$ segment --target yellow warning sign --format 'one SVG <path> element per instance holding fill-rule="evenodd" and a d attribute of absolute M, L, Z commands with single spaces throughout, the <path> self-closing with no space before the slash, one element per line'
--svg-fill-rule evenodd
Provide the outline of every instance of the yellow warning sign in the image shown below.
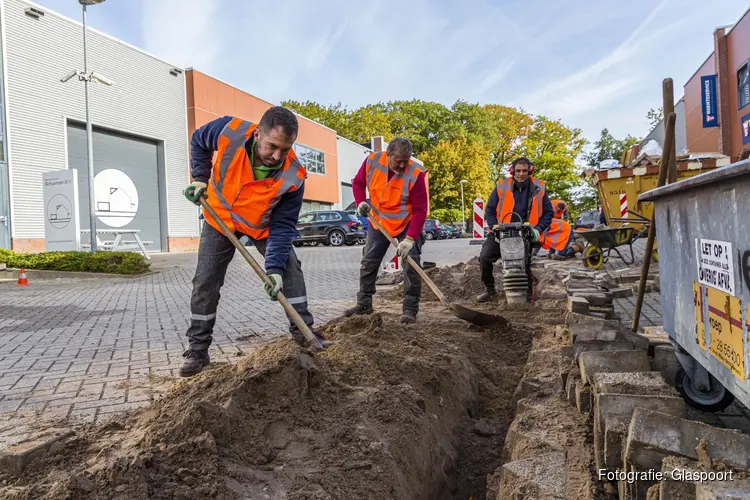
<path fill-rule="evenodd" d="M 705 323 L 703 306 L 704 302 L 704 290 L 701 284 L 693 280 L 694 313 L 695 321 L 695 339 L 697 344 L 704 350 L 706 349 L 705 332 Z"/>
<path fill-rule="evenodd" d="M 744 356 L 741 300 L 737 298 L 708 286 L 707 291 L 710 340 L 709 352 L 732 371 L 737 378 L 744 381 Z"/>

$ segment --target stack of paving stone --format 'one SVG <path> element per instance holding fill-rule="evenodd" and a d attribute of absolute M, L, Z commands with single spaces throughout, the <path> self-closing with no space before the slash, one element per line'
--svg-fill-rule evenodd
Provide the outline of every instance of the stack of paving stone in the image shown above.
<path fill-rule="evenodd" d="M 734 496 L 730 498 L 750 498 L 750 485 L 740 481 L 714 481 L 710 483 L 675 480 L 668 474 L 661 478 L 655 473 L 674 470 L 676 461 L 686 464 L 681 468 L 707 471 L 706 466 L 691 462 L 700 459 L 698 450 L 702 445 L 710 458 L 737 472 L 750 469 L 750 436 L 686 419 L 687 409 L 683 400 L 662 374 L 664 368 L 648 354 L 654 351 L 649 339 L 620 328 L 619 322 L 583 314 L 576 310 L 569 310 L 564 335 L 569 345 L 560 362 L 560 374 L 565 397 L 579 412 L 590 415 L 593 430 L 596 471 L 604 489 L 621 499 L 722 498 L 723 491 L 729 487 L 745 496 Z M 568 282 L 581 289 L 584 280 L 575 273 Z M 625 473 L 638 474 L 638 480 L 630 481 Z"/>
<path fill-rule="evenodd" d="M 568 295 L 568 310 L 573 313 L 593 316 L 612 320 L 615 316 L 613 302 L 615 295 L 612 290 L 616 288 L 616 281 L 607 273 L 599 273 L 592 271 L 574 269 L 569 271 L 568 276 L 563 279 Z"/>

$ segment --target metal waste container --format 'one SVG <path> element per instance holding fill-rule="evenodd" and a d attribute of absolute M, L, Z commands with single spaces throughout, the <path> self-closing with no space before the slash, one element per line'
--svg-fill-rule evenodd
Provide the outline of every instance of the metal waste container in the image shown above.
<path fill-rule="evenodd" d="M 678 349 L 677 356 L 682 367 L 677 376 L 676 385 L 689 405 L 707 411 L 718 411 L 729 405 L 735 397 L 750 407 L 750 383 L 748 379 L 748 334 L 750 291 L 750 159 L 640 194 L 638 202 L 654 201 L 656 236 L 659 241 L 659 268 L 662 312 L 664 328 Z"/>

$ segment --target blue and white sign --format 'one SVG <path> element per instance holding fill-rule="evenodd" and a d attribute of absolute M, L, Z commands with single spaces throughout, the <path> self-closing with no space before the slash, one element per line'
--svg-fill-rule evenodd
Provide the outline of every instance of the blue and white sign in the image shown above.
<path fill-rule="evenodd" d="M 703 123 L 703 128 L 717 127 L 719 125 L 718 116 L 716 90 L 716 75 L 701 76 L 701 104 Z"/>

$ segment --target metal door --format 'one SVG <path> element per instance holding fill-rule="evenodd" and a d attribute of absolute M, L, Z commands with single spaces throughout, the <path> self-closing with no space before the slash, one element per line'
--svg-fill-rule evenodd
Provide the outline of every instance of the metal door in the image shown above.
<path fill-rule="evenodd" d="M 159 197 L 158 155 L 157 142 L 95 128 L 93 132 L 93 143 L 96 195 L 97 229 L 138 229 L 142 240 L 152 242 L 147 246 L 147 250 L 160 251 L 162 242 L 161 213 L 161 201 Z M 76 123 L 69 123 L 67 132 L 68 138 L 68 156 L 69 168 L 78 168 L 81 228 L 89 228 L 89 202 L 86 130 L 84 126 Z"/>

